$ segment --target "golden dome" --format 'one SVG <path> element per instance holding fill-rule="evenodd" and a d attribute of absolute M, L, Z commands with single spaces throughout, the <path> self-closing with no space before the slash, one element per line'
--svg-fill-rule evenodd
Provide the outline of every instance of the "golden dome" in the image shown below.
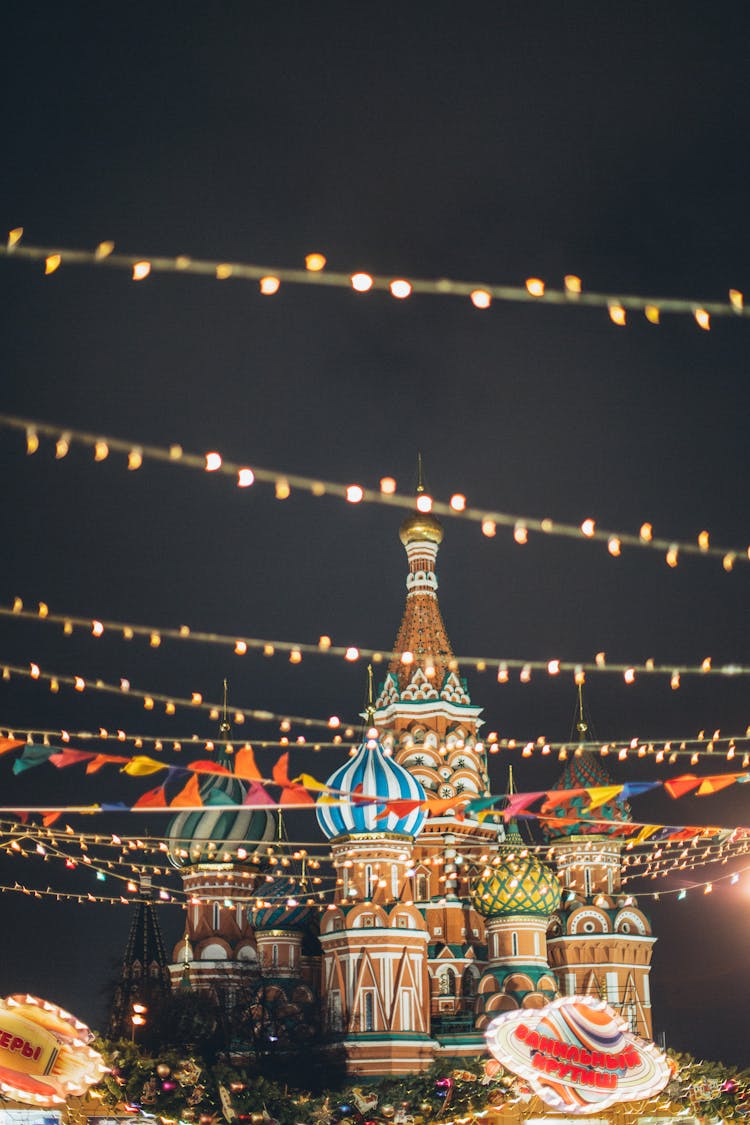
<path fill-rule="evenodd" d="M 442 526 L 436 518 L 430 514 L 417 512 L 403 521 L 399 530 L 399 538 L 404 546 L 411 542 L 425 540 L 438 544 L 442 542 L 444 532 Z"/>
<path fill-rule="evenodd" d="M 472 905 L 482 916 L 489 918 L 514 915 L 549 916 L 558 908 L 561 896 L 561 887 L 555 874 L 535 857 L 531 855 L 524 858 L 506 860 L 477 881 L 472 888 Z"/>

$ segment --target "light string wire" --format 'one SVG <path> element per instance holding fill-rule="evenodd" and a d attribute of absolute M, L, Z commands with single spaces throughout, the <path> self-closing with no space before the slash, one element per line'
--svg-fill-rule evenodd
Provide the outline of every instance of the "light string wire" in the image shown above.
<path fill-rule="evenodd" d="M 657 763 L 674 764 L 681 757 L 690 757 L 694 765 L 701 758 L 717 758 L 721 753 L 731 762 L 738 752 L 743 753 L 742 766 L 750 765 L 746 749 L 750 741 L 750 726 L 742 734 L 722 735 L 719 729 L 708 735 L 703 730 L 694 736 L 626 737 L 600 741 L 553 741 L 541 736 L 531 739 L 517 739 L 499 736 L 496 732 L 490 732 L 484 741 L 474 745 L 477 752 L 486 747 L 489 754 L 519 751 L 523 757 L 532 757 L 536 752 L 545 757 L 556 751 L 558 759 L 563 761 L 587 752 L 602 756 L 617 755 L 618 760 L 653 757 Z M 130 734 L 123 729 L 100 727 L 98 731 L 69 731 L 65 729 L 34 728 L 20 725 L 0 727 L 0 738 L 17 739 L 30 743 L 40 738 L 43 746 L 50 746 L 50 740 L 59 740 L 66 744 L 74 740 L 83 742 L 98 741 L 123 745 L 132 743 L 136 750 L 151 745 L 157 753 L 167 750 L 177 753 L 190 749 L 211 752 L 218 748 L 287 749 L 320 751 L 326 749 L 356 751 L 356 743 L 337 734 L 332 741 L 307 742 L 303 735 L 292 741 L 283 735 L 279 740 L 235 739 L 221 735 L 211 738 L 193 733 L 186 736 Z"/>
<path fill-rule="evenodd" d="M 195 692 L 190 699 L 153 692 L 148 692 L 132 687 L 129 680 L 122 678 L 118 686 L 101 680 L 88 680 L 83 677 L 46 672 L 34 663 L 27 667 L 20 667 L 0 660 L 0 679 L 7 681 L 14 675 L 48 683 L 51 691 L 57 692 L 61 684 L 71 686 L 79 693 L 90 690 L 142 701 L 145 710 L 153 710 L 156 703 L 164 703 L 164 714 L 173 715 L 177 707 L 208 711 L 212 719 L 218 719 L 222 710 L 222 704 L 205 702 L 201 693 Z M 280 715 L 270 711 L 233 707 L 232 714 L 234 722 L 241 723 L 248 719 L 263 722 L 275 722 L 294 724 L 305 727 L 331 727 L 331 721 L 290 715 Z M 346 729 L 351 731 L 353 736 L 354 727 L 362 724 L 353 724 Z"/>
<path fill-rule="evenodd" d="M 539 278 L 528 278 L 524 287 L 454 280 L 445 278 L 434 279 L 325 271 L 326 261 L 322 254 L 306 255 L 306 269 L 179 256 L 137 255 L 115 252 L 114 242 L 101 242 L 94 250 L 68 249 L 21 244 L 23 227 L 10 230 L 6 246 L 0 245 L 0 257 L 45 263 L 45 274 L 50 275 L 63 265 L 93 266 L 128 271 L 136 282 L 143 280 L 152 273 L 170 273 L 259 282 L 261 294 L 270 296 L 278 292 L 281 284 L 304 285 L 366 292 L 370 290 L 388 292 L 398 300 L 417 295 L 467 297 L 479 309 L 488 308 L 492 301 L 606 308 L 615 324 L 624 326 L 626 309 L 643 312 L 651 324 L 658 324 L 661 312 L 693 316 L 699 326 L 707 330 L 710 326 L 710 316 L 746 316 L 742 292 L 730 288 L 728 301 L 699 301 L 681 298 L 586 292 L 577 276 L 566 275 L 564 289 L 551 289 Z"/>
<path fill-rule="evenodd" d="M 231 635 L 193 630 L 190 626 L 165 627 L 83 617 L 51 612 L 47 602 L 39 602 L 37 611 L 26 609 L 21 598 L 16 596 L 10 606 L 0 605 L 0 616 L 61 626 L 66 636 L 71 636 L 75 627 L 95 638 L 116 634 L 122 639 L 147 638 L 151 648 L 160 649 L 163 640 L 217 645 L 231 648 L 236 655 L 242 656 L 252 649 L 268 657 L 280 652 L 288 653 L 291 664 L 301 664 L 303 654 L 331 656 L 354 662 L 362 658 L 376 662 L 399 660 L 403 664 L 431 665 L 435 657 L 406 651 L 380 650 L 359 646 L 334 645 L 328 635 L 322 635 L 317 643 L 264 639 L 241 635 Z M 603 652 L 591 661 L 548 660 L 515 658 L 452 656 L 447 661 L 449 669 L 456 672 L 460 667 L 470 667 L 480 672 L 497 667 L 498 682 L 508 682 L 505 673 L 512 669 L 521 671 L 525 683 L 532 671 L 546 672 L 551 677 L 570 670 L 580 681 L 582 673 L 621 674 L 629 684 L 640 674 L 669 676 L 673 691 L 679 688 L 681 675 L 750 676 L 750 668 L 735 663 L 714 667 L 712 657 L 706 657 L 699 665 L 657 664 L 652 658 L 640 664 L 610 663 Z"/>
<path fill-rule="evenodd" d="M 275 485 L 277 499 L 286 500 L 294 488 L 317 497 L 330 495 L 355 503 L 373 503 L 415 511 L 415 497 L 397 493 L 394 478 L 382 477 L 380 490 L 322 480 L 303 475 L 259 468 L 224 460 L 220 453 L 212 452 L 202 455 L 185 452 L 181 445 L 175 444 L 168 448 L 127 441 L 0 413 L 0 427 L 26 432 L 26 452 L 32 456 L 39 448 L 39 434 L 55 439 L 56 459 L 65 458 L 73 442 L 94 450 L 95 461 L 103 462 L 113 450 L 127 455 L 129 470 L 138 470 L 148 460 L 231 476 L 239 487 L 247 487 L 258 481 Z M 655 538 L 651 523 L 643 522 L 639 534 L 600 529 L 593 518 L 586 518 L 580 526 L 546 518 L 542 519 L 469 506 L 462 494 L 455 494 L 449 503 L 435 500 L 423 493 L 416 502 L 419 511 L 480 523 L 484 536 L 494 538 L 498 526 L 512 527 L 515 542 L 524 545 L 530 532 L 581 540 L 605 542 L 611 555 L 620 556 L 623 545 L 662 551 L 670 568 L 677 566 L 681 553 L 721 558 L 724 570 L 730 572 L 737 561 L 750 562 L 750 547 L 734 548 L 711 546 L 709 531 L 701 530 L 695 542 Z"/>

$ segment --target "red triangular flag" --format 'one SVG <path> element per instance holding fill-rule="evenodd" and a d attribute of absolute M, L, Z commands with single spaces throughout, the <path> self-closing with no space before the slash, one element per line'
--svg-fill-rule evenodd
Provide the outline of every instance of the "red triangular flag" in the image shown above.
<path fill-rule="evenodd" d="M 169 803 L 171 807 L 191 807 L 202 806 L 203 802 L 201 798 L 199 781 L 197 775 L 192 775 L 185 786 Z"/>
<path fill-rule="evenodd" d="M 167 807 L 166 797 L 163 786 L 159 786 L 144 793 L 132 806 L 133 809 L 146 807 L 157 808 L 163 808 Z"/>

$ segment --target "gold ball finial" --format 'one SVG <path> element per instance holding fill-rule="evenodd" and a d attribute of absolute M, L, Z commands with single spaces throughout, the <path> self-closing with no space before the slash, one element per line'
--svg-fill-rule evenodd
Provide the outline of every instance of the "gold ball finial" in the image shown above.
<path fill-rule="evenodd" d="M 404 546 L 414 541 L 426 540 L 440 545 L 444 534 L 442 526 L 436 518 L 430 514 L 417 513 L 403 521 L 399 530 L 399 538 Z"/>

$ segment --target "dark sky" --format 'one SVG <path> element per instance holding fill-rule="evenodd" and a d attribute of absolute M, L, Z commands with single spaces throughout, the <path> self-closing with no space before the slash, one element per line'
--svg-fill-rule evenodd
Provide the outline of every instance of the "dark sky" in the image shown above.
<path fill-rule="evenodd" d="M 4 134 L 0 213 L 6 230 L 23 224 L 28 243 L 77 247 L 112 239 L 122 251 L 300 265 L 309 250 L 323 251 L 334 269 L 519 284 L 532 275 L 555 285 L 574 272 L 588 289 L 724 300 L 729 287 L 749 288 L 747 15 L 736 4 L 196 4 L 14 4 L 2 67 Z M 717 319 L 707 334 L 686 317 L 614 328 L 603 311 L 500 305 L 480 314 L 467 302 L 285 287 L 270 301 L 249 284 L 160 275 L 136 286 L 122 273 L 64 267 L 47 280 L 36 266 L 2 260 L 1 410 L 140 441 L 212 449 L 247 463 L 374 485 L 386 472 L 411 488 L 421 448 L 431 491 L 443 498 L 460 489 L 477 505 L 635 531 L 646 518 L 665 536 L 691 539 L 706 526 L 716 543 L 747 544 L 748 323 Z M 59 612 L 262 636 L 390 647 L 401 614 L 405 564 L 393 512 L 295 496 L 282 505 L 261 487 L 237 494 L 228 481 L 152 465 L 130 475 L 114 459 L 94 468 L 81 452 L 55 464 L 48 444 L 30 461 L 18 436 L 0 432 L 4 517 L 0 600 L 46 601 Z M 614 561 L 601 545 L 533 539 L 525 550 L 456 521 L 448 526 L 439 561 L 441 603 L 456 652 L 511 657 L 589 659 L 602 648 L 614 659 L 747 664 L 747 566 L 726 575 L 715 560 L 687 559 L 672 572 L 656 554 L 633 551 Z M 357 714 L 363 695 L 363 669 L 312 658 L 299 667 L 180 644 L 160 649 L 62 636 L 50 627 L 5 622 L 0 660 L 110 679 L 123 675 L 147 689 L 217 697 L 228 674 L 234 703 L 314 716 Z M 655 905 L 654 1023 L 675 1047 L 747 1064 L 748 876 L 736 887 Z M 6 894 L 0 991 L 37 990 L 97 1023 L 103 1015 L 102 986 L 128 935 L 126 908 L 48 905 Z M 748 724 L 746 682 L 623 683 L 593 677 L 587 695 L 600 737 L 686 737 L 703 728 L 741 734 Z M 136 705 L 46 691 L 18 680 L 0 686 L 3 726 L 125 727 L 138 733 L 213 733 L 207 720 L 146 716 Z M 569 680 L 499 687 L 489 674 L 470 677 L 474 700 L 485 707 L 488 727 L 514 737 L 568 738 L 575 695 Z M 0 765 L 1 801 L 134 795 L 136 782 L 40 770 L 15 781 L 6 758 Z M 636 813 L 683 823 L 750 824 L 744 788 L 717 798 L 640 801 Z M 506 757 L 492 766 L 495 791 L 504 789 L 510 760 L 520 789 L 552 783 L 556 768 Z M 66 872 L 13 860 L 2 878 L 64 883 Z M 630 762 L 617 777 L 668 777 L 669 769 Z M 334 760 L 297 754 L 294 765 L 326 775 Z M 162 912 L 170 944 L 180 931 L 179 911 Z"/>

